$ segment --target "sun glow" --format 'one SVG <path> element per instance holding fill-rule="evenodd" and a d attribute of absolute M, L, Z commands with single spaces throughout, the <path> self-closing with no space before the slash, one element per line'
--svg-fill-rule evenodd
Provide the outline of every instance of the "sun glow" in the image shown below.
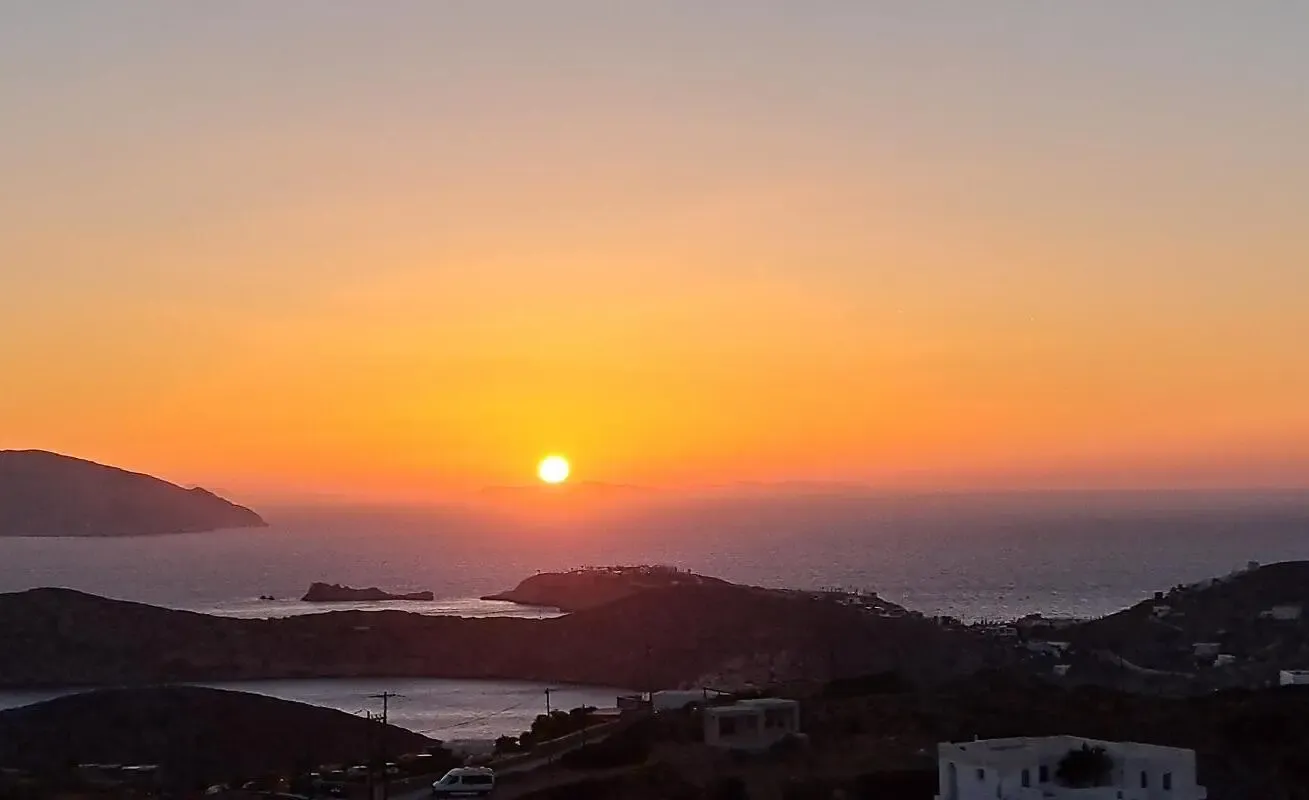
<path fill-rule="evenodd" d="M 542 460 L 538 466 L 538 477 L 547 484 L 560 484 L 568 479 L 570 472 L 570 464 L 564 457 L 557 455 L 551 455 Z"/>

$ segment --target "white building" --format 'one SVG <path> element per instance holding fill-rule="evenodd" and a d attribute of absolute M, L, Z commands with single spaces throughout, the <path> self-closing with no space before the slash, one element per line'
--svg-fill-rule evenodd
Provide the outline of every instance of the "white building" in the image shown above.
<path fill-rule="evenodd" d="M 1263 618 L 1269 618 L 1280 621 L 1293 621 L 1298 620 L 1302 617 L 1303 608 L 1302 604 L 1282 604 L 1274 606 L 1259 615 Z"/>
<path fill-rule="evenodd" d="M 1282 670 L 1279 674 L 1279 684 L 1283 686 L 1294 685 L 1309 685 L 1309 670 Z"/>
<path fill-rule="evenodd" d="M 1055 736 L 982 740 L 962 743 L 941 743 L 938 748 L 939 792 L 937 800 L 1150 800 L 1201 800 L 1207 797 L 1206 789 L 1196 784 L 1196 759 L 1193 750 L 1134 743 L 1100 741 L 1071 736 Z M 1102 785 L 1077 787 L 1066 785 L 1059 775 L 1060 762 L 1071 752 L 1084 747 L 1102 748 L 1109 761 L 1109 768 Z"/>
<path fill-rule="evenodd" d="M 712 746 L 738 750 L 765 750 L 788 736 L 800 734 L 800 704 L 794 700 L 775 698 L 761 698 L 740 701 L 731 705 L 708 707 L 703 714 L 705 743 Z"/>
<path fill-rule="evenodd" d="M 1221 650 L 1221 643 L 1215 642 L 1197 642 L 1193 644 L 1193 652 L 1194 656 L 1200 658 L 1217 656 Z"/>
<path fill-rule="evenodd" d="M 653 692 L 650 696 L 651 709 L 656 712 L 685 709 L 689 706 L 703 706 L 726 693 L 717 690 L 707 689 L 698 689 L 694 690 L 664 690 Z"/>

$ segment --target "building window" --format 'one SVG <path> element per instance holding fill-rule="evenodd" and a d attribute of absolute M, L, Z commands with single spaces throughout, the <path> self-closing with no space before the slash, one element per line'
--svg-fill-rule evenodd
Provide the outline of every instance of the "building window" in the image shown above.
<path fill-rule="evenodd" d="M 1171 772 L 1165 772 L 1162 777 L 1162 788 L 1166 791 L 1172 791 L 1172 776 Z"/>
<path fill-rule="evenodd" d="M 1049 767 L 1045 765 L 1040 765 L 1038 773 L 1040 783 L 1045 783 L 1049 782 Z"/>
<path fill-rule="evenodd" d="M 1143 770 L 1140 774 L 1140 787 L 1143 789 L 1149 788 L 1149 777 L 1147 772 Z"/>
<path fill-rule="evenodd" d="M 728 716 L 719 718 L 719 732 L 721 736 L 730 736 L 735 735 L 737 731 L 737 727 L 735 718 Z"/>
<path fill-rule="evenodd" d="M 978 781 L 985 781 L 985 768 L 978 768 L 976 771 L 976 777 Z"/>
<path fill-rule="evenodd" d="M 1028 789 L 1031 785 L 1031 774 L 1030 769 L 1023 769 L 1021 775 L 1021 786 Z"/>

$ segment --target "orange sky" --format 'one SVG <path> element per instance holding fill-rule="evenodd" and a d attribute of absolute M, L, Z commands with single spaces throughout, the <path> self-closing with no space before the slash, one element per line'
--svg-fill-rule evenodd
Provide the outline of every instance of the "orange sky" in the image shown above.
<path fill-rule="evenodd" d="M 0 91 L 21 109 L 0 152 L 7 190 L 0 194 L 0 447 L 44 447 L 263 498 L 311 492 L 412 500 L 530 479 L 541 454 L 565 452 L 581 479 L 673 486 L 787 479 L 865 481 L 880 486 L 1309 485 L 1309 161 L 1309 106 L 1295 101 L 1309 74 L 1286 20 L 1233 28 L 1217 4 L 1150 40 L 1131 19 L 1012 10 L 1015 31 L 999 30 L 982 14 L 870 13 L 863 4 L 832 2 L 810 21 L 729 2 L 713 15 L 688 2 L 597 17 L 585 2 L 510 24 L 492 15 L 415 3 L 386 16 L 239 2 L 221 20 L 160 3 L 146 18 L 35 10 L 0 32 Z M 1229 70 L 1222 47 L 1241 49 L 1244 70 Z"/>

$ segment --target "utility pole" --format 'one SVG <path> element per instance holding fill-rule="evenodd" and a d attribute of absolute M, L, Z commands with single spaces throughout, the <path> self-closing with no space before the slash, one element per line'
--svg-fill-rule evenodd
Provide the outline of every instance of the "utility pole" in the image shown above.
<path fill-rule="evenodd" d="M 373 727 L 370 725 L 366 727 L 368 734 L 365 740 L 366 758 L 371 759 L 376 750 L 376 745 L 373 740 L 375 735 Z M 366 774 L 366 788 L 368 800 L 375 800 L 374 779 L 373 769 L 369 768 Z M 357 712 L 363 715 L 366 721 L 371 722 L 374 720 L 373 714 L 366 709 Z"/>
<path fill-rule="evenodd" d="M 543 731 L 548 731 L 552 729 L 551 724 L 552 711 L 551 700 L 551 693 L 555 690 L 548 687 L 544 691 L 545 697 L 546 715 L 547 721 L 543 727 Z M 547 764 L 553 764 L 553 748 L 547 745 Z"/>
<path fill-rule="evenodd" d="M 382 713 L 380 719 L 381 724 L 380 735 L 380 755 L 382 795 L 382 800 L 389 800 L 389 775 L 387 771 L 387 744 L 389 701 L 392 698 L 402 697 L 400 695 L 386 691 L 379 694 L 370 695 L 370 699 L 382 699 Z"/>
<path fill-rule="evenodd" d="M 653 709 L 653 693 L 655 692 L 654 681 L 652 673 L 651 648 L 647 635 L 645 643 L 645 658 L 644 663 L 645 681 L 652 707 Z"/>

